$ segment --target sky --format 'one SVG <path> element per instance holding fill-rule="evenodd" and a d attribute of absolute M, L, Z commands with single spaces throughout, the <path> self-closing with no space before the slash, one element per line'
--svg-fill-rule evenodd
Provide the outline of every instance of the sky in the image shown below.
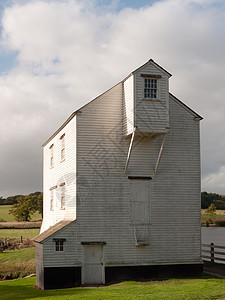
<path fill-rule="evenodd" d="M 123 79 L 131 72 L 151 58 L 173 75 L 170 79 L 170 92 L 205 118 L 201 123 L 201 149 L 202 191 L 225 194 L 225 23 L 225 0 L 157 0 L 130 1 L 78 0 L 7 0 L 0 3 L 0 123 L 0 147 L 1 151 L 0 196 L 24 194 L 42 190 L 42 144 L 55 132 L 71 113 Z"/>

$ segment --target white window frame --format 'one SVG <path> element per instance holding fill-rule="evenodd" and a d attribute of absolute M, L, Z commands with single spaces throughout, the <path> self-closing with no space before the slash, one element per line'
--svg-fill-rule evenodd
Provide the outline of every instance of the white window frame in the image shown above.
<path fill-rule="evenodd" d="M 65 183 L 61 183 L 63 184 L 60 184 L 61 188 L 61 196 L 60 200 L 61 198 L 60 209 L 63 210 L 64 210 L 66 206 L 66 202 L 65 189 Z"/>
<path fill-rule="evenodd" d="M 144 99 L 158 99 L 158 80 L 155 78 L 144 78 Z M 147 97 L 146 95 L 147 93 Z"/>
<path fill-rule="evenodd" d="M 54 211 L 54 192 L 52 188 L 50 191 L 50 211 Z"/>
<path fill-rule="evenodd" d="M 160 96 L 160 83 L 161 75 L 155 75 L 145 74 L 141 74 L 143 85 L 142 92 L 143 90 L 143 99 L 146 100 L 159 100 Z M 149 97 L 147 97 L 145 91 L 147 89 L 151 90 L 150 91 L 150 93 Z M 148 89 L 148 87 L 146 87 L 146 80 L 148 80 L 150 81 L 150 85 Z M 151 96 L 151 92 L 152 90 L 156 90 L 155 95 Z M 151 84 L 154 84 L 152 85 L 156 84 L 156 87 L 152 86 L 151 88 Z M 151 83 L 151 81 L 155 81 L 153 82 Z"/>
<path fill-rule="evenodd" d="M 54 144 L 53 144 L 49 147 L 50 151 L 50 168 L 53 168 L 54 166 Z"/>
<path fill-rule="evenodd" d="M 50 190 L 50 211 L 54 211 L 54 191 L 57 187 L 57 185 L 54 185 L 56 186 L 52 186 L 49 190 Z"/>
<path fill-rule="evenodd" d="M 65 247 L 64 243 L 66 242 L 66 239 L 60 238 L 58 239 L 53 239 L 55 244 L 54 245 L 55 252 L 63 252 L 65 251 Z"/>
<path fill-rule="evenodd" d="M 60 137 L 61 143 L 61 161 L 62 163 L 65 159 L 65 134 L 64 134 Z"/>

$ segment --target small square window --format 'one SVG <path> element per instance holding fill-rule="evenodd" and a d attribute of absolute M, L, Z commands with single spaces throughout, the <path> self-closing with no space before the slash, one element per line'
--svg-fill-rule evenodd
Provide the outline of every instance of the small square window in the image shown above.
<path fill-rule="evenodd" d="M 65 243 L 66 239 L 54 239 L 55 243 L 55 251 L 59 252 L 64 251 L 64 241 Z"/>

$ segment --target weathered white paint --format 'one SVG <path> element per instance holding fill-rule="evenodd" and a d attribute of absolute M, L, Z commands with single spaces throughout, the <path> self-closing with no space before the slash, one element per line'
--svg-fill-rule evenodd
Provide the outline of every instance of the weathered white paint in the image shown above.
<path fill-rule="evenodd" d="M 84 248 L 84 255 L 82 271 L 82 284 L 104 284 L 105 282 L 104 269 L 103 246 L 104 245 L 85 245 Z"/>
<path fill-rule="evenodd" d="M 134 72 L 135 97 L 135 126 L 137 126 L 140 132 L 165 132 L 169 125 L 169 96 L 168 79 L 170 76 L 163 70 L 156 65 L 153 61 L 149 61 L 148 63 Z M 144 78 L 140 75 L 145 74 L 158 75 L 162 78 L 157 79 L 158 85 L 158 98 L 150 100 L 144 99 Z"/>
<path fill-rule="evenodd" d="M 123 86 L 124 97 L 123 102 L 123 109 L 124 127 L 124 134 L 127 135 L 131 134 L 133 132 L 134 124 L 134 81 L 134 77 L 132 74 L 124 81 Z"/>
<path fill-rule="evenodd" d="M 75 222 L 54 234 L 54 237 L 66 237 L 64 253 L 54 253 L 54 243 L 51 237 L 44 241 L 44 266 L 84 266 L 86 257 L 80 241 L 104 241 L 104 266 L 118 266 L 197 263 L 201 262 L 200 255 L 200 164 L 199 141 L 199 122 L 195 121 L 195 114 L 168 93 L 168 74 L 151 62 L 134 72 L 134 102 L 137 113 L 133 115 L 139 131 L 135 136 L 126 176 L 124 170 L 131 136 L 124 137 L 124 100 L 124 82 L 120 83 L 82 108 L 80 113 L 65 126 L 44 148 L 44 220 L 42 231 L 59 220 L 65 218 L 77 218 Z M 142 72 L 158 74 L 162 76 L 160 80 L 160 102 L 143 101 L 141 76 Z M 66 211 L 60 211 L 58 204 L 54 210 L 50 212 L 49 190 L 51 186 L 57 185 L 62 181 L 66 182 L 66 190 L 72 196 L 71 207 L 67 206 Z M 170 127 L 156 176 L 154 172 L 163 137 L 160 133 L 165 131 Z M 129 180 L 127 176 L 152 176 L 152 181 L 140 182 L 140 187 L 131 187 L 134 181 Z M 60 164 L 60 137 L 65 131 L 65 164 Z M 49 145 L 54 143 L 56 156 L 53 169 L 49 169 Z M 134 207 L 139 200 L 139 194 L 141 201 L 140 210 L 141 219 L 134 211 Z M 136 243 L 144 241 L 145 246 L 139 247 Z M 77 174 L 76 181 L 74 175 L 70 174 Z"/>
<path fill-rule="evenodd" d="M 48 228 L 63 219 L 70 219 L 72 220 L 76 218 L 76 116 L 74 116 L 72 120 L 50 141 L 43 147 L 43 168 L 44 172 L 43 176 L 44 204 L 43 210 L 44 214 L 41 232 L 45 231 Z M 63 187 L 65 190 L 65 200 L 66 204 L 65 209 L 61 209 L 61 196 Z M 54 167 L 50 168 L 51 149 L 48 148 L 54 143 L 54 150 L 53 154 L 54 160 Z M 62 142 L 62 135 L 65 134 L 63 141 L 65 148 L 64 154 L 65 156 L 64 160 L 61 159 Z M 51 188 L 54 187 L 53 192 L 53 210 L 50 209 L 51 201 Z M 59 185 L 65 182 L 65 187 Z"/>
<path fill-rule="evenodd" d="M 151 202 L 150 195 L 150 182 L 147 180 L 131 180 L 130 183 L 131 190 L 130 191 L 131 202 L 130 203 L 131 207 L 130 208 L 131 212 L 130 215 L 131 221 L 130 219 L 131 224 L 136 225 L 150 225 L 150 200 Z"/>

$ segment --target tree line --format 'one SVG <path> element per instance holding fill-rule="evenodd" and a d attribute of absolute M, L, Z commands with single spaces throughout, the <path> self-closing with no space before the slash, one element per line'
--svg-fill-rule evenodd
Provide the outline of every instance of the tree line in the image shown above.
<path fill-rule="evenodd" d="M 31 215 L 38 211 L 41 215 L 43 218 L 43 193 L 41 192 L 37 192 L 27 195 L 21 195 L 11 196 L 6 198 L 0 197 L 0 205 L 11 205 L 11 207 L 9 211 L 9 213 L 13 215 L 17 221 L 28 221 L 31 219 Z"/>
<path fill-rule="evenodd" d="M 215 193 L 208 193 L 204 191 L 204 192 L 201 193 L 201 208 L 206 209 L 212 204 L 214 204 L 216 208 L 216 209 L 221 210 L 219 209 L 225 210 L 225 197 L 224 195 L 220 195 Z"/>

